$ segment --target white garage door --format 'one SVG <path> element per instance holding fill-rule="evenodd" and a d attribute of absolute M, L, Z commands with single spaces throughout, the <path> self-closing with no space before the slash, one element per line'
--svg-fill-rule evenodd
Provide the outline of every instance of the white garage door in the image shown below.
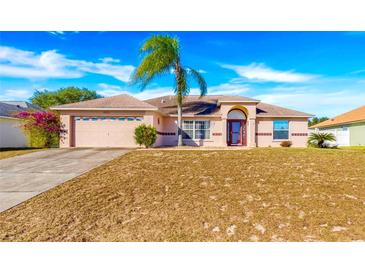
<path fill-rule="evenodd" d="M 75 122 L 74 125 L 74 141 L 75 147 L 135 147 L 136 145 L 134 138 L 134 131 L 137 126 L 143 123 L 143 117 L 74 117 Z"/>

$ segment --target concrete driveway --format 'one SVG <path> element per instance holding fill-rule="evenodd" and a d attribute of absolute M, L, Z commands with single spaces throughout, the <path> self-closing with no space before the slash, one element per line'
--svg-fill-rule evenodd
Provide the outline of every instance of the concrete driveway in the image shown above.
<path fill-rule="evenodd" d="M 75 148 L 71 149 L 52 149 L 28 154 L 0 160 L 0 212 L 10 208 L 28 199 L 52 188 L 85 172 L 128 152 L 128 149 L 106 148 L 88 148 L 84 149 Z"/>

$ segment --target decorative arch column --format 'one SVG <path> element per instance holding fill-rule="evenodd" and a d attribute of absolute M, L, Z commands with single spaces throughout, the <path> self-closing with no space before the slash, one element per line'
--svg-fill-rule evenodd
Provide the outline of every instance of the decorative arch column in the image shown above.
<path fill-rule="evenodd" d="M 227 145 L 232 146 L 247 146 L 247 116 L 245 112 L 240 108 L 233 108 L 228 112 L 227 117 L 227 122 L 226 120 L 227 129 L 226 133 Z"/>

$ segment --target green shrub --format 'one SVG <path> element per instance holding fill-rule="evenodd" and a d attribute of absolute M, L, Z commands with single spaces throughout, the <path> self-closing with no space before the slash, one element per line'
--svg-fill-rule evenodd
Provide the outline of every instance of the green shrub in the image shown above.
<path fill-rule="evenodd" d="M 143 145 L 147 148 L 151 147 L 155 142 L 157 138 L 157 132 L 156 128 L 150 125 L 147 125 L 143 124 L 135 128 L 135 133 L 134 137 L 137 144 L 139 145 Z"/>
<path fill-rule="evenodd" d="M 62 125 L 58 114 L 51 112 L 39 111 L 35 112 L 29 111 L 23 111 L 16 114 L 16 117 L 22 120 L 21 126 L 20 126 L 25 133 L 28 139 L 29 145 L 36 148 L 53 147 L 58 145 L 60 135 L 65 132 Z"/>
<path fill-rule="evenodd" d="M 282 141 L 280 144 L 281 147 L 291 147 L 292 146 L 292 142 L 290 141 Z"/>
<path fill-rule="evenodd" d="M 334 135 L 331 133 L 319 132 L 317 133 L 311 133 L 308 139 L 308 145 L 312 147 L 323 148 L 329 148 L 333 147 L 328 144 L 328 142 L 332 142 L 336 141 L 336 139 Z"/>

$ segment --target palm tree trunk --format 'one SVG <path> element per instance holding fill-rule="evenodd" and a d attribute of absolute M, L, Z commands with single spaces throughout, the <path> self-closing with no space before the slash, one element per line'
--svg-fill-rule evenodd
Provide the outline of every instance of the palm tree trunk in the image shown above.
<path fill-rule="evenodd" d="M 178 127 L 178 146 L 183 146 L 182 129 L 182 109 L 181 102 L 178 101 L 177 106 L 178 119 L 177 123 Z"/>
<path fill-rule="evenodd" d="M 177 58 L 175 66 L 175 72 L 177 87 L 177 107 L 178 119 L 177 123 L 178 129 L 178 146 L 183 146 L 182 129 L 182 96 L 183 98 L 182 91 L 181 83 L 182 79 L 182 72 L 180 64 L 180 60 L 181 59 Z"/>

